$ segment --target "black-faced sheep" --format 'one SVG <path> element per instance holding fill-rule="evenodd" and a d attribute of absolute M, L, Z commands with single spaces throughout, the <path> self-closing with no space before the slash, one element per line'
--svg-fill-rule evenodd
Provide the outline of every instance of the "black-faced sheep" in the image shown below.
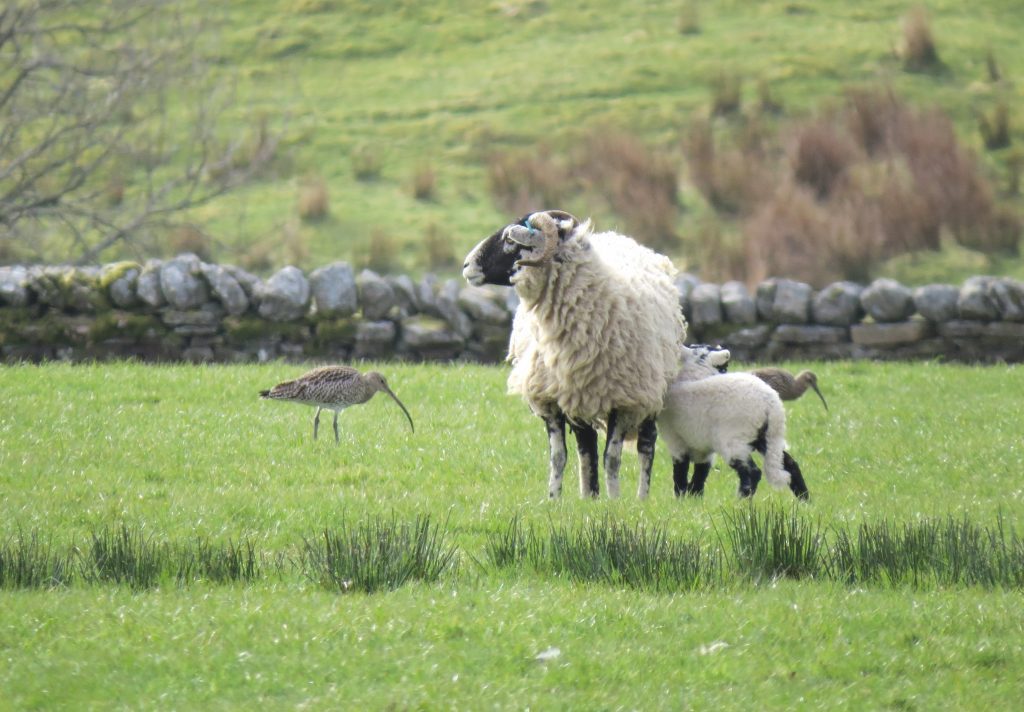
<path fill-rule="evenodd" d="M 679 368 L 678 355 L 687 331 L 672 278 L 675 272 L 670 260 L 615 232 L 594 233 L 589 220 L 582 223 L 570 214 L 554 210 L 533 213 L 505 226 L 478 244 L 466 258 L 463 275 L 472 284 L 512 285 L 521 299 L 515 316 L 509 357 L 513 365 L 508 381 L 509 392 L 521 395 L 547 427 L 550 454 L 548 494 L 552 499 L 560 496 L 566 459 L 565 428 L 567 422 L 576 437 L 579 451 L 581 494 L 598 496 L 597 428 L 607 429 L 604 463 L 609 497 L 619 495 L 618 474 L 624 435 L 636 431 L 641 471 L 637 496 L 648 496 L 657 430 L 654 417 L 661 411 L 666 390 Z"/>
<path fill-rule="evenodd" d="M 763 455 L 766 478 L 774 487 L 787 485 L 798 499 L 807 499 L 809 494 L 799 466 L 785 449 L 785 412 L 779 395 L 760 379 L 749 373 L 716 374 L 716 369 L 728 362 L 728 350 L 703 350 L 683 347 L 681 368 L 675 381 L 670 385 L 663 410 L 657 420 L 659 431 L 672 456 L 675 493 L 701 495 L 715 453 L 720 454 L 739 475 L 739 496 L 753 496 L 762 475 L 750 455 L 755 450 Z M 687 483 L 687 472 L 691 460 L 695 465 L 693 479 Z"/>

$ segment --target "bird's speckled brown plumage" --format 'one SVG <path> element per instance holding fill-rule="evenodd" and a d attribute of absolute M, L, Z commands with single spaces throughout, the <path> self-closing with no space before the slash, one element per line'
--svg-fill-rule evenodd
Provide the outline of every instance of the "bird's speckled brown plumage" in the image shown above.
<path fill-rule="evenodd" d="M 338 430 L 338 414 L 349 406 L 368 402 L 377 391 L 383 391 L 393 398 L 406 415 L 414 432 L 413 422 L 409 412 L 389 387 L 382 374 L 374 371 L 363 374 L 349 366 L 327 366 L 314 369 L 293 380 L 283 382 L 268 390 L 260 391 L 260 397 L 265 399 L 289 401 L 317 407 L 314 419 L 314 440 L 317 436 L 321 409 L 334 410 L 333 426 L 336 442 L 340 441 Z"/>
<path fill-rule="evenodd" d="M 802 371 L 795 377 L 789 372 L 781 368 L 767 367 L 766 368 L 756 369 L 751 372 L 773 388 L 779 395 L 781 399 L 785 401 L 798 399 L 809 387 L 814 390 L 821 400 L 827 411 L 828 409 L 827 403 L 818 387 L 816 375 L 810 371 Z"/>

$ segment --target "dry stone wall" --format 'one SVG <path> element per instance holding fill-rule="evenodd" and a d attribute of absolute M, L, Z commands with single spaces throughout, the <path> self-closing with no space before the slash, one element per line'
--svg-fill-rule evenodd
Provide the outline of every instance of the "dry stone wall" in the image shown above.
<path fill-rule="evenodd" d="M 263 279 L 231 265 L 212 265 L 189 254 L 140 264 L 125 262 L 92 267 L 40 266 L 0 266 L 0 355 L 4 361 L 139 359 L 145 361 L 250 362 L 277 359 L 339 362 L 359 359 L 500 362 L 505 356 L 516 297 L 511 289 L 470 287 L 457 278 L 443 281 L 429 274 L 416 281 L 407 276 L 383 276 L 339 262 L 306 273 L 290 265 Z M 817 291 L 806 284 L 786 279 L 768 279 L 751 291 L 741 282 L 705 283 L 688 274 L 677 279 L 681 307 L 690 322 L 690 341 L 716 342 L 730 348 L 737 360 L 758 361 L 841 359 L 935 359 L 983 363 L 1024 361 L 1024 282 L 980 275 L 959 286 L 937 284 L 912 289 L 884 278 L 865 286 L 841 281 Z"/>

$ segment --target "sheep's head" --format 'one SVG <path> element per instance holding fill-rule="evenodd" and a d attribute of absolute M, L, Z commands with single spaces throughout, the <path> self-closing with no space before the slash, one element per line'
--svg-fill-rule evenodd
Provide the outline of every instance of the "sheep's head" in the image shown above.
<path fill-rule="evenodd" d="M 566 212 L 557 209 L 531 213 L 514 222 L 503 227 L 479 243 L 469 254 L 464 263 L 463 276 L 471 285 L 490 284 L 510 286 L 512 275 L 522 267 L 537 266 L 550 261 L 560 241 L 566 238 L 580 224 L 578 219 Z"/>
<path fill-rule="evenodd" d="M 688 380 L 696 380 L 727 371 L 731 355 L 729 350 L 717 345 L 694 344 L 689 346 L 683 346 L 681 353 L 680 371 L 677 378 Z"/>

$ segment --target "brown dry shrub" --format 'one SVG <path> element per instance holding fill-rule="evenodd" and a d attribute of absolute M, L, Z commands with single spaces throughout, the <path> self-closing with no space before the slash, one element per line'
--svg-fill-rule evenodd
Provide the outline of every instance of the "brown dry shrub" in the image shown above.
<path fill-rule="evenodd" d="M 398 245 L 391 235 L 380 228 L 373 228 L 371 232 L 367 250 L 366 265 L 372 270 L 383 273 L 392 271 L 398 267 Z"/>
<path fill-rule="evenodd" d="M 437 270 L 457 266 L 455 254 L 447 231 L 443 230 L 435 223 L 431 223 L 427 227 L 424 235 L 423 244 L 426 266 L 430 269 Z"/>
<path fill-rule="evenodd" d="M 849 134 L 832 125 L 828 118 L 804 125 L 798 129 L 794 142 L 791 159 L 793 176 L 796 181 L 810 189 L 818 199 L 825 199 L 831 194 L 846 172 L 860 157 L 858 148 Z"/>
<path fill-rule="evenodd" d="M 652 151 L 635 136 L 624 131 L 612 129 L 597 129 L 584 136 L 578 160 L 579 170 L 588 189 L 597 191 L 605 198 L 613 211 L 625 221 L 634 237 L 639 241 L 655 249 L 671 249 L 678 245 L 677 225 L 680 215 L 680 205 L 678 197 L 678 182 L 675 163 L 664 154 Z"/>
<path fill-rule="evenodd" d="M 684 151 L 691 181 L 709 203 L 719 212 L 728 215 L 749 214 L 769 194 L 773 181 L 766 138 L 759 124 L 746 124 L 736 144 L 723 148 L 717 147 L 710 122 L 699 119 L 692 123 L 684 138 Z"/>
<path fill-rule="evenodd" d="M 551 150 L 542 144 L 536 151 L 498 152 L 492 154 L 488 162 L 488 186 L 495 203 L 503 210 L 518 215 L 537 210 L 556 208 L 563 204 L 570 194 L 569 174 L 565 167 L 553 157 Z"/>
<path fill-rule="evenodd" d="M 305 221 L 315 221 L 324 219 L 329 214 L 329 199 L 326 181 L 320 176 L 309 176 L 300 183 L 297 200 L 297 211 L 300 218 Z"/>
<path fill-rule="evenodd" d="M 412 191 L 415 198 L 421 201 L 430 201 L 434 199 L 436 195 L 437 181 L 437 176 L 433 167 L 429 164 L 423 163 L 415 169 L 412 180 Z"/>
<path fill-rule="evenodd" d="M 903 61 L 905 70 L 913 72 L 932 71 L 941 68 L 942 64 L 939 58 L 931 28 L 930 20 L 926 9 L 921 5 L 916 5 L 909 10 L 903 21 Z"/>
<path fill-rule="evenodd" d="M 871 156 L 888 149 L 891 143 L 893 127 L 899 122 L 906 108 L 904 104 L 898 100 L 891 90 L 871 88 L 856 88 L 846 91 L 846 123 L 847 129 L 862 151 Z"/>

